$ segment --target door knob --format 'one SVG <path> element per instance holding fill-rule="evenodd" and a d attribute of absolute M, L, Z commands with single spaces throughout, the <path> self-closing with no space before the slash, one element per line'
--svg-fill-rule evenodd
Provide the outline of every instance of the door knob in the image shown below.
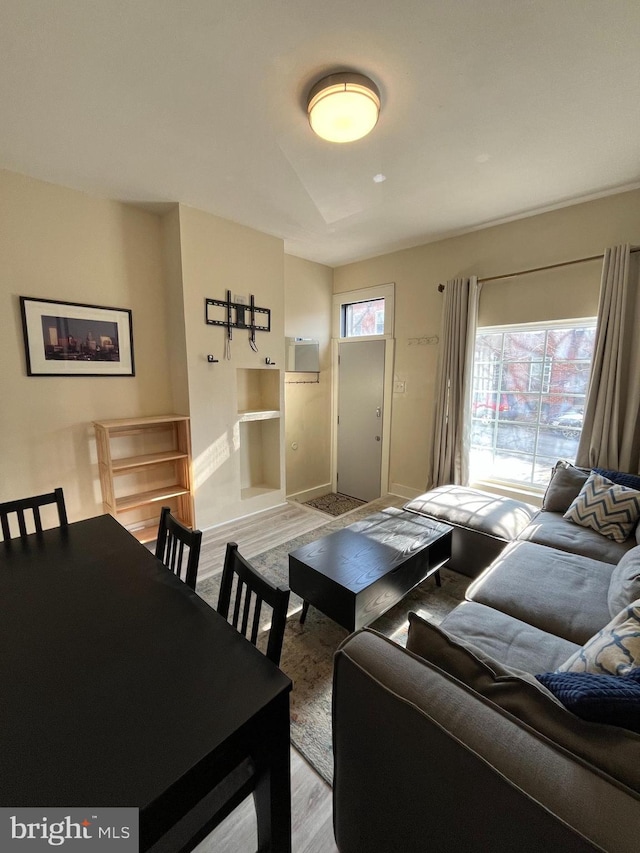
<path fill-rule="evenodd" d="M 378 443 L 381 439 L 381 437 L 380 436 L 376 436 L 376 441 L 378 441 Z"/>

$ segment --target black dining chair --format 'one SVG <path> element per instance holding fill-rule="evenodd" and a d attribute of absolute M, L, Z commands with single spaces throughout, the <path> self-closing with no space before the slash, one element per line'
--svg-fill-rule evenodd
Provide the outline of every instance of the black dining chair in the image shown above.
<path fill-rule="evenodd" d="M 68 522 L 63 492 L 63 488 L 56 488 L 53 492 L 36 496 L 29 497 L 7 502 L 0 504 L 0 522 L 3 542 L 13 538 L 11 533 L 12 521 L 17 521 L 20 538 L 27 537 L 31 532 L 42 533 L 43 529 L 40 508 L 49 505 L 56 504 L 58 514 L 59 526 L 67 526 Z"/>
<path fill-rule="evenodd" d="M 278 665 L 280 661 L 290 590 L 285 587 L 276 587 L 260 575 L 238 552 L 237 543 L 227 543 L 217 611 L 256 646 L 258 637 L 262 604 L 266 603 L 272 609 L 271 620 L 266 656 Z M 246 758 L 230 770 L 228 776 L 192 810 L 179 826 L 164 837 L 165 849 L 175 849 L 185 853 L 190 853 L 213 829 L 252 793 L 255 801 L 269 797 L 268 783 L 259 779 L 259 759 Z M 270 849 L 265 842 L 260 841 L 264 828 L 258 826 L 259 850 Z M 254 607 L 253 615 L 250 621 L 252 602 Z"/>
<path fill-rule="evenodd" d="M 200 554 L 202 534 L 200 530 L 192 530 L 187 527 L 171 514 L 170 507 L 163 507 L 161 511 L 155 554 L 171 572 L 175 574 L 187 584 L 191 589 L 195 590 L 198 566 Z"/>
<path fill-rule="evenodd" d="M 238 544 L 231 542 L 227 546 L 217 609 L 219 613 L 256 646 L 257 644 L 262 606 L 264 602 L 272 609 L 266 656 L 278 666 L 280 662 L 290 591 L 288 587 L 274 585 L 257 572 L 244 557 L 238 553 Z M 234 593 L 233 609 L 230 617 L 232 593 Z M 253 615 L 250 624 L 248 623 L 253 605 Z"/>

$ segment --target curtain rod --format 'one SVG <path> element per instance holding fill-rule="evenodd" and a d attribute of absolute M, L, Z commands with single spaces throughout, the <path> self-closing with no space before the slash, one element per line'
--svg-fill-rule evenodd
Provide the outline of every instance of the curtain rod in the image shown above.
<path fill-rule="evenodd" d="M 532 273 L 554 269 L 576 264 L 602 259 L 604 258 L 604 253 L 591 256 L 534 268 L 527 269 L 516 272 L 488 277 L 481 278 L 477 279 L 479 283 L 484 283 L 492 281 L 512 278 Z M 446 286 L 442 283 L 438 285 L 438 291 L 443 292 Z M 640 247 L 635 247 L 630 250 L 631 254 L 640 251 Z"/>

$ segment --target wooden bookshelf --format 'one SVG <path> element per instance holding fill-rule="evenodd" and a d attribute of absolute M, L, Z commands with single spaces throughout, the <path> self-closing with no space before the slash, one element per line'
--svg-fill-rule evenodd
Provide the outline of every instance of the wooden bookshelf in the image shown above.
<path fill-rule="evenodd" d="M 156 538 L 161 506 L 169 505 L 176 516 L 187 526 L 194 527 L 194 517 L 190 421 L 188 417 L 179 415 L 167 415 L 141 418 L 107 420 L 94 422 L 97 446 L 97 455 L 104 510 L 120 520 L 141 542 L 150 542 Z"/>

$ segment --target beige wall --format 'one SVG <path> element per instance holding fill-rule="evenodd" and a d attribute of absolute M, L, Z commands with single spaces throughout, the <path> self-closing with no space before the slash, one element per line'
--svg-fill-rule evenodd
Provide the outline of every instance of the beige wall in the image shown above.
<path fill-rule="evenodd" d="M 158 217 L 120 203 L 92 198 L 81 193 L 0 170 L 0 501 L 63 487 L 71 521 L 103 512 L 95 455 L 95 443 L 91 422 L 97 419 L 166 413 L 172 409 L 165 341 L 165 316 L 160 225 Z M 19 305 L 19 295 L 132 309 L 136 377 L 27 377 Z"/>
<path fill-rule="evenodd" d="M 283 242 L 278 239 L 203 212 L 180 205 L 179 211 L 180 241 L 185 332 L 196 499 L 196 524 L 204 528 L 250 513 L 268 508 L 284 501 L 285 485 L 282 445 L 284 438 L 284 416 L 268 425 L 241 426 L 238 412 L 240 408 L 238 370 L 278 371 L 277 403 L 282 410 L 284 354 L 284 305 Z M 255 305 L 271 309 L 271 332 L 257 332 L 256 340 L 260 352 L 251 351 L 247 330 L 234 329 L 231 345 L 231 360 L 226 360 L 224 350 L 226 329 L 205 324 L 205 298 L 226 299 L 227 288 L 233 296 L 254 294 Z M 242 458 L 260 480 L 260 466 L 267 478 L 279 480 L 279 487 L 246 499 L 241 499 L 241 489 L 246 485 L 242 472 Z M 207 353 L 220 360 L 217 364 L 207 363 Z M 276 367 L 265 366 L 265 357 L 270 357 Z"/>
<path fill-rule="evenodd" d="M 190 409 L 187 363 L 185 356 L 187 346 L 185 324 L 179 205 L 175 205 L 173 209 L 164 215 L 161 220 L 161 227 L 165 282 L 164 298 L 166 299 L 167 329 L 166 345 L 169 362 L 169 374 L 175 413 L 188 414 Z"/>
<path fill-rule="evenodd" d="M 341 267 L 334 271 L 334 291 L 343 292 L 392 281 L 396 283 L 396 340 L 395 378 L 406 381 L 406 393 L 394 394 L 391 433 L 390 490 L 409 496 L 423 491 L 428 479 L 428 464 L 432 434 L 433 397 L 438 346 L 409 344 L 409 338 L 439 335 L 442 297 L 437 288 L 438 283 L 459 275 L 491 276 L 596 254 L 606 247 L 623 242 L 640 243 L 640 191 L 632 191 L 540 215 Z M 505 282 L 485 284 L 481 297 L 480 322 L 491 324 L 596 315 L 600 269 L 598 262 Z"/>
<path fill-rule="evenodd" d="M 331 490 L 331 310 L 332 302 L 333 270 L 325 266 L 285 254 L 284 261 L 285 304 L 285 336 L 290 337 L 305 337 L 319 340 L 320 375 L 291 373 L 285 375 L 285 400 L 286 422 L 285 441 L 287 493 L 304 501 Z"/>
<path fill-rule="evenodd" d="M 202 528 L 274 505 L 284 499 L 285 489 L 290 495 L 321 490 L 330 479 L 330 291 L 343 292 L 392 281 L 396 283 L 395 377 L 406 382 L 406 393 L 393 395 L 390 480 L 392 491 L 409 496 L 423 491 L 427 478 L 437 346 L 410 341 L 439 334 L 442 299 L 436 284 L 458 274 L 488 276 L 601 252 L 609 244 L 640 241 L 640 191 L 634 191 L 331 270 L 284 254 L 281 240 L 195 210 L 179 206 L 163 217 L 7 172 L 0 172 L 0 359 L 0 501 L 63 486 L 72 520 L 102 512 L 92 420 L 180 411 L 191 415 L 197 491 L 197 522 Z M 137 376 L 118 378 L 26 377 L 18 295 L 132 308 Z M 480 323 L 489 324 L 596 314 L 600 269 L 598 262 L 483 287 Z M 272 332 L 257 334 L 259 353 L 250 351 L 247 331 L 234 331 L 231 361 L 224 361 L 224 330 L 204 323 L 204 298 L 224 298 L 227 288 L 271 309 Z M 281 417 L 266 428 L 240 426 L 237 368 L 277 371 Z M 284 395 L 284 335 L 319 338 L 322 370 L 319 385 L 287 385 Z M 242 457 L 259 480 L 261 466 L 277 487 L 242 500 Z M 208 352 L 220 360 L 218 364 L 207 364 Z M 267 355 L 277 367 L 265 366 Z"/>
<path fill-rule="evenodd" d="M 284 412 L 285 259 L 288 272 L 289 332 L 321 339 L 321 385 L 287 388 L 293 436 L 300 446 L 300 454 L 293 459 L 290 473 L 295 490 L 318 488 L 330 480 L 330 313 L 332 269 L 284 255 L 282 240 L 179 205 L 163 216 L 7 172 L 0 172 L 0 296 L 4 304 L 0 319 L 0 501 L 63 486 L 71 520 L 102 513 L 92 420 L 176 412 L 191 415 L 198 526 L 206 527 L 283 502 L 285 493 Z M 136 376 L 118 378 L 27 377 L 18 297 L 22 295 L 128 308 L 133 311 Z M 234 330 L 230 362 L 224 359 L 225 330 L 205 324 L 205 297 L 225 298 L 227 288 L 271 309 L 272 332 L 257 334 L 258 354 L 250 350 L 247 331 Z M 267 425 L 239 423 L 238 368 L 276 373 L 275 396 L 282 417 Z M 264 477 L 278 486 L 241 499 L 241 488 Z M 220 360 L 218 364 L 207 363 L 208 352 Z M 268 355 L 276 367 L 264 365 Z"/>

